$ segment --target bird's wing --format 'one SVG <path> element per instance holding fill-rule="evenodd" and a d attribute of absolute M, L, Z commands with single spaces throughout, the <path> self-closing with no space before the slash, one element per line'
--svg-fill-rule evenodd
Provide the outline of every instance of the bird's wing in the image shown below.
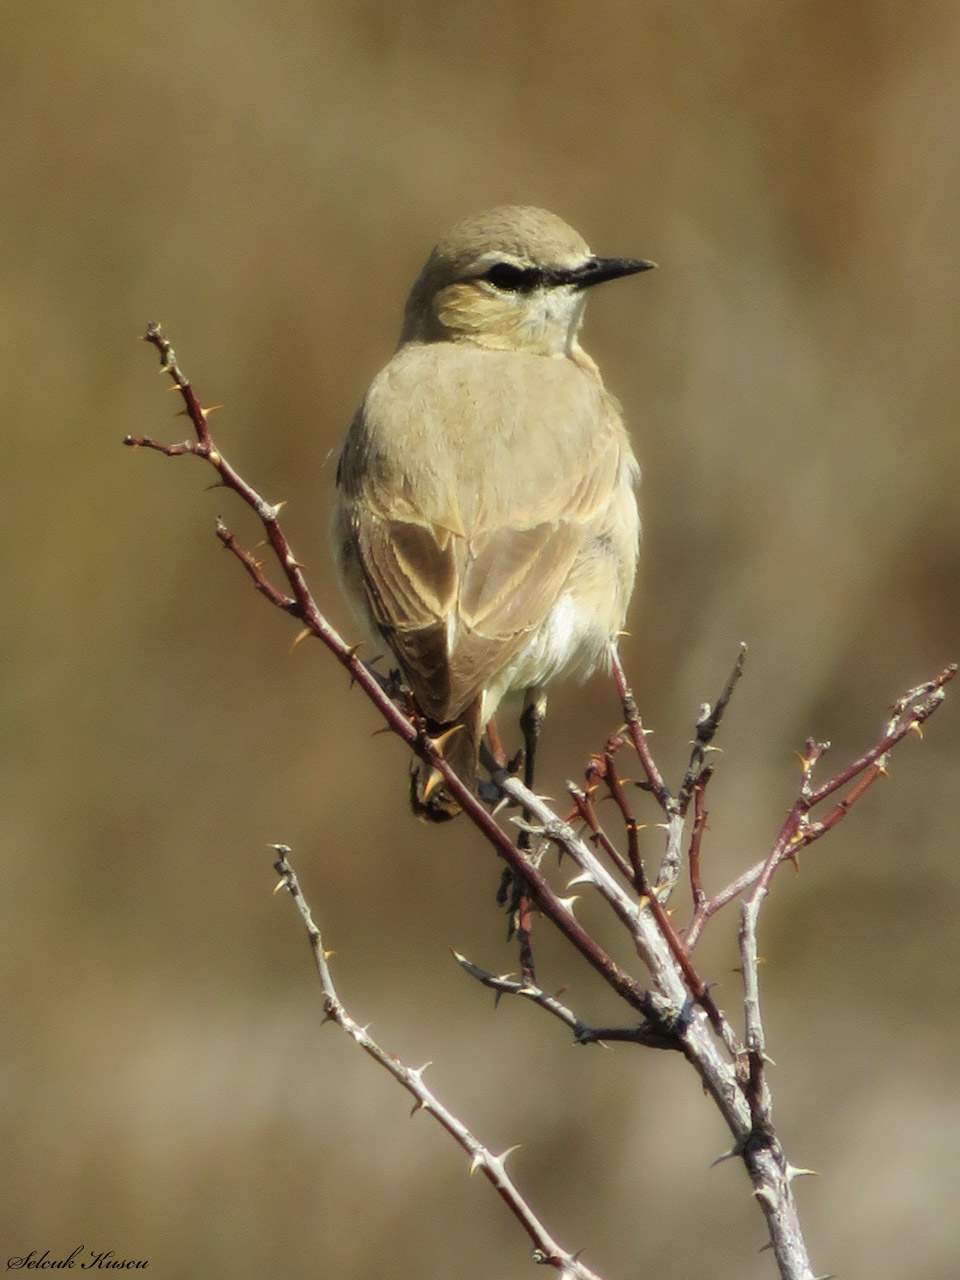
<path fill-rule="evenodd" d="M 597 522 L 619 482 L 626 440 L 618 416 L 601 391 L 588 389 L 584 405 L 550 385 L 543 389 L 511 386 L 508 377 L 493 412 L 497 431 L 482 420 L 473 383 L 466 394 L 448 390 L 441 462 L 436 461 L 438 433 L 422 432 L 433 448 L 418 447 L 417 433 L 383 432 L 375 412 L 359 425 L 365 434 L 361 456 L 347 457 L 345 487 L 352 492 L 349 515 L 364 588 L 372 614 L 396 654 L 425 714 L 438 721 L 452 720 L 484 690 L 546 618 L 559 596 L 586 541 L 598 534 Z M 406 447 L 384 461 L 394 438 L 403 438 Z M 431 411 L 420 395 L 418 428 Z M 571 389 L 579 392 L 582 373 L 572 369 Z"/>
<path fill-rule="evenodd" d="M 365 590 L 373 615 L 398 658 L 424 712 L 441 723 L 455 718 L 509 661 L 546 616 L 562 588 L 582 542 L 582 531 L 575 523 L 562 520 L 528 529 L 501 527 L 480 541 L 475 554 L 464 540 L 434 528 L 380 518 L 360 508 L 354 525 Z"/>

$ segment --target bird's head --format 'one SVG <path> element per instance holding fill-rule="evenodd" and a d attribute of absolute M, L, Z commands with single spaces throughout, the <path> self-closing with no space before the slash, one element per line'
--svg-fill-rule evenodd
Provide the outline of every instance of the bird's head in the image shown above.
<path fill-rule="evenodd" d="M 557 216 L 535 207 L 513 206 L 493 210 L 464 220 L 436 245 L 415 283 L 407 302 L 401 342 L 468 341 L 486 347 L 551 355 L 570 354 L 582 320 L 586 289 L 603 281 L 649 269 L 656 264 L 644 260 L 595 257 L 579 235 Z"/>

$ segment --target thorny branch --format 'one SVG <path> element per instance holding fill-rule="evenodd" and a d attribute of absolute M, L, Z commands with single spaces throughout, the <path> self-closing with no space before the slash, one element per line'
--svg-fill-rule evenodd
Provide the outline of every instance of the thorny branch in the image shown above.
<path fill-rule="evenodd" d="M 581 1261 L 578 1254 L 572 1254 L 561 1247 L 529 1204 L 506 1169 L 506 1161 L 515 1147 L 495 1155 L 445 1106 L 425 1083 L 423 1077 L 430 1062 L 418 1068 L 410 1068 L 385 1049 L 370 1035 L 369 1028 L 359 1024 L 345 1008 L 335 988 L 322 938 L 289 859 L 290 850 L 286 845 L 272 845 L 277 855 L 275 869 L 281 878 L 276 889 L 287 888 L 294 901 L 306 929 L 323 991 L 325 1020 L 333 1021 L 357 1043 L 361 1049 L 394 1077 L 415 1099 L 412 1115 L 422 1111 L 434 1118 L 455 1140 L 471 1158 L 470 1173 L 480 1171 L 491 1183 L 530 1237 L 535 1261 L 553 1267 L 564 1280 L 600 1280 L 599 1276 Z"/>
<path fill-rule="evenodd" d="M 812 785 L 813 768 L 831 745 L 808 740 L 801 756 L 801 784 L 797 799 L 781 828 L 768 855 L 711 898 L 695 898 L 694 916 L 684 938 L 688 953 L 698 940 L 708 919 L 723 907 L 755 886 L 762 885 L 760 900 L 765 896 L 774 873 L 785 860 L 796 861 L 799 852 L 831 830 L 875 781 L 886 774 L 886 761 L 891 750 L 911 733 L 921 734 L 922 726 L 944 700 L 947 685 L 956 675 L 957 665 L 951 664 L 932 680 L 910 690 L 897 700 L 880 739 L 873 747 L 818 787 Z M 811 811 L 849 784 L 849 790 L 821 819 L 811 818 Z M 699 837 L 694 828 L 697 841 L 697 861 L 699 873 Z"/>
<path fill-rule="evenodd" d="M 514 979 L 511 974 L 495 975 L 474 964 L 454 949 L 453 956 L 463 969 L 483 985 L 493 990 L 497 1003 L 503 995 L 515 995 L 529 1000 L 551 1014 L 570 1028 L 577 1044 L 603 1043 L 609 1041 L 628 1041 L 658 1048 L 679 1049 L 673 1028 L 661 1029 L 648 1020 L 633 1026 L 605 1027 L 588 1025 L 555 995 L 551 995 L 535 983 Z M 689 1005 L 681 1014 L 680 1022 L 690 1017 Z"/>
<path fill-rule="evenodd" d="M 911 732 L 917 732 L 942 701 L 956 666 L 899 698 L 879 743 L 818 787 L 813 784 L 814 767 L 827 748 L 810 740 L 804 748 L 800 792 L 769 852 L 733 882 L 709 897 L 702 885 L 702 846 L 707 814 L 705 796 L 712 772 L 706 756 L 743 669 L 744 645 L 714 706 L 705 703 L 697 718 L 689 763 L 676 794 L 671 792 L 650 751 L 640 715 L 615 648 L 610 656 L 626 723 L 588 767 L 586 788 L 568 786 L 575 807 L 566 821 L 504 769 L 493 773 L 494 784 L 525 816 L 512 819 L 527 836 L 515 845 L 480 801 L 450 770 L 408 695 L 397 704 L 394 687 L 359 658 L 320 613 L 278 520 L 282 504 L 268 504 L 223 457 L 208 429 L 210 410 L 202 407 L 159 326 L 150 325 L 145 335 L 179 392 L 197 439 L 167 445 L 145 436 L 127 436 L 124 442 L 173 456 L 196 455 L 216 468 L 221 486 L 235 492 L 259 517 L 290 594 L 272 584 L 261 561 L 239 544 L 221 519 L 215 532 L 268 602 L 302 622 L 299 640 L 313 635 L 325 644 L 377 708 L 390 729 L 441 775 L 469 818 L 524 885 L 532 903 L 625 1001 L 638 1021 L 623 1027 L 592 1027 L 534 980 L 531 953 L 520 981 L 490 973 L 455 953 L 465 971 L 495 992 L 528 998 L 569 1027 L 580 1044 L 619 1040 L 680 1050 L 694 1068 L 732 1133 L 731 1155 L 742 1158 L 767 1222 L 771 1245 L 782 1280 L 814 1280 L 790 1184 L 802 1172 L 787 1161 L 773 1127 L 759 996 L 756 935 L 759 912 L 778 867 L 835 826 L 885 769 L 888 753 Z M 408 1090 L 471 1155 L 474 1167 L 482 1169 L 533 1240 L 535 1260 L 553 1266 L 562 1276 L 599 1280 L 577 1257 L 563 1251 L 530 1209 L 503 1168 L 504 1156 L 492 1156 L 422 1083 L 423 1068 L 412 1071 L 383 1049 L 346 1013 L 336 994 L 318 932 L 281 845 L 276 869 L 298 905 L 312 944 L 324 993 L 325 1011 Z M 744 1040 L 742 1044 L 689 957 L 709 918 L 742 895 L 740 943 L 744 988 Z M 578 868 L 567 889 L 586 885 L 596 890 L 629 935 L 650 979 L 646 989 L 620 966 L 573 915 L 574 898 L 560 898 L 539 868 L 543 845 L 552 844 Z M 650 792 L 664 817 L 665 849 L 654 880 L 642 861 L 630 787 Z M 691 802 L 694 810 L 687 855 L 693 912 L 687 931 L 678 933 L 665 907 L 682 871 L 685 829 Z M 601 786 L 614 803 L 627 838 L 626 855 L 598 822 L 596 797 Z M 644 781 L 629 784 L 613 757 L 631 745 L 643 769 Z M 811 811 L 843 792 L 819 819 Z M 575 818 L 589 834 L 585 841 L 569 823 Z M 535 836 L 540 849 L 527 851 Z"/>

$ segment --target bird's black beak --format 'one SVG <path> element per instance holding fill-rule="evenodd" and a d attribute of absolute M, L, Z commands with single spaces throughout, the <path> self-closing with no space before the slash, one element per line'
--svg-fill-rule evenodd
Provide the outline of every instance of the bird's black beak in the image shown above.
<path fill-rule="evenodd" d="M 649 270 L 656 267 L 656 263 L 646 260 L 623 258 L 603 258 L 593 257 L 581 266 L 572 269 L 568 274 L 568 282 L 578 289 L 585 289 L 609 280 Z"/>

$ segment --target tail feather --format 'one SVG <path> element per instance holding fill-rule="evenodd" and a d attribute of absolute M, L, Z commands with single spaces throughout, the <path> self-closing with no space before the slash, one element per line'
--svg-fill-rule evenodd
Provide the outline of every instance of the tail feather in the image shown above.
<path fill-rule="evenodd" d="M 427 728 L 431 738 L 441 738 L 445 733 L 450 735 L 442 745 L 442 756 L 471 794 L 476 792 L 479 748 L 483 727 L 481 720 L 482 697 L 478 696 L 466 709 L 458 720 L 443 724 L 428 720 Z M 413 811 L 421 820 L 437 822 L 447 821 L 460 813 L 463 808 L 451 793 L 442 775 L 425 762 L 415 758 L 412 762 L 410 800 Z"/>

